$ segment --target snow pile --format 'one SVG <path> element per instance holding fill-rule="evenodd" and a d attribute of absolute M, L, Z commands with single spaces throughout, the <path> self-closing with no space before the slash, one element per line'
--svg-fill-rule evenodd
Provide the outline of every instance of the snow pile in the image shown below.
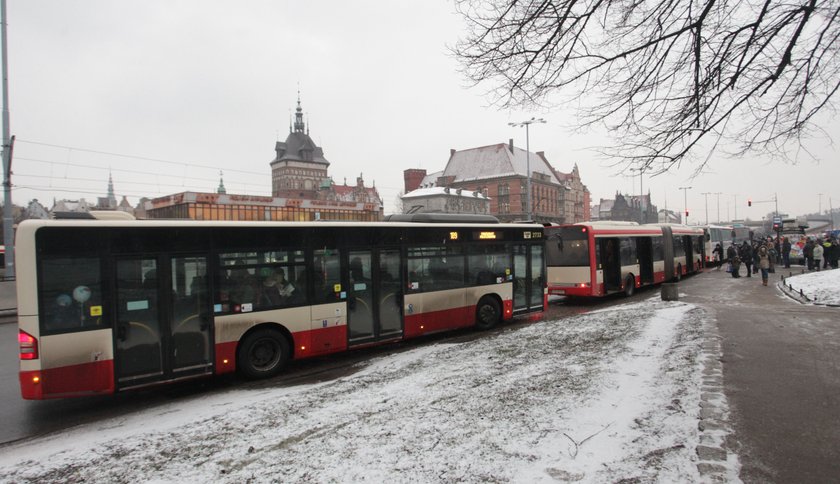
<path fill-rule="evenodd" d="M 809 300 L 821 304 L 840 305 L 840 270 L 824 270 L 822 271 L 809 273 L 786 278 L 784 284 L 789 285 L 795 293 L 799 293 L 801 289 L 803 295 L 807 296 Z"/>
<path fill-rule="evenodd" d="M 209 395 L 6 447 L 0 450 L 0 481 L 124 482 L 128 481 L 235 482 L 249 481 L 376 482 L 502 481 L 523 482 L 579 481 L 588 482 L 694 482 L 703 480 L 697 469 L 698 422 L 702 365 L 698 362 L 703 341 L 702 312 L 693 305 L 651 299 L 642 303 L 625 305 L 561 320 L 541 322 L 492 334 L 468 342 L 433 344 L 359 364 L 357 373 L 330 381 L 287 388 L 237 390 Z"/>

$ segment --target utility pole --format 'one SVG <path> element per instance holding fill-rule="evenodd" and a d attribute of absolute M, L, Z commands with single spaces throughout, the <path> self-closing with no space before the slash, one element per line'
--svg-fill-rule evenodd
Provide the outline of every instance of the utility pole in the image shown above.
<path fill-rule="evenodd" d="M 704 195 L 705 201 L 705 224 L 707 225 L 709 224 L 708 209 L 708 195 L 714 194 L 710 192 L 703 192 L 702 195 Z"/>
<path fill-rule="evenodd" d="M 717 223 L 719 224 L 721 223 L 720 212 L 720 196 L 723 192 L 715 192 L 716 197 L 717 201 Z"/>
<path fill-rule="evenodd" d="M 12 150 L 12 140 L 10 136 L 9 115 L 8 78 L 7 35 L 6 8 L 6 0 L 0 0 L 0 41 L 2 41 L 2 100 L 3 104 L 2 115 L 3 132 L 2 137 L 2 157 L 4 176 L 3 182 L 4 196 L 3 223 L 3 230 L 5 249 L 5 276 L 9 278 L 15 277 L 15 262 L 13 216 L 11 193 L 11 172 Z"/>
<path fill-rule="evenodd" d="M 818 194 L 819 198 L 819 207 L 818 214 L 821 215 L 822 213 L 821 205 L 822 199 L 823 194 L 821 193 Z"/>

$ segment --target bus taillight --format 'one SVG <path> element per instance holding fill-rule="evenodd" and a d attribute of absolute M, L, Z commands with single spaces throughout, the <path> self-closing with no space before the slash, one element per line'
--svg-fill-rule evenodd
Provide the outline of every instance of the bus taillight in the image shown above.
<path fill-rule="evenodd" d="M 20 360 L 31 360 L 38 359 L 38 347 L 36 338 L 27 333 L 22 330 L 19 330 L 19 336 Z"/>

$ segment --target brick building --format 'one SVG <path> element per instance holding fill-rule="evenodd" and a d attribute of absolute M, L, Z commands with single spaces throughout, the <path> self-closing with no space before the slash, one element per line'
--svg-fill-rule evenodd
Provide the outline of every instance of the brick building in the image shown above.
<path fill-rule="evenodd" d="M 403 200 L 404 212 L 410 208 L 407 198 L 413 197 L 416 190 L 436 187 L 467 192 L 477 192 L 489 199 L 489 213 L 505 222 L 527 219 L 526 207 L 527 177 L 531 177 L 531 198 L 532 218 L 539 222 L 570 223 L 589 220 L 589 192 L 581 181 L 577 166 L 568 174 L 560 172 L 551 166 L 543 152 L 529 153 L 513 144 L 512 139 L 507 144 L 503 143 L 463 150 L 451 150 L 449 159 L 444 170 L 430 174 L 422 169 L 409 169 L 404 171 L 405 193 Z"/>

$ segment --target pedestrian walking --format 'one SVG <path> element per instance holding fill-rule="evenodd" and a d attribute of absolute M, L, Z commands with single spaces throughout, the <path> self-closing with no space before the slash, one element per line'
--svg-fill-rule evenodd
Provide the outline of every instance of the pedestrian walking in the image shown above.
<path fill-rule="evenodd" d="M 748 241 L 744 241 L 740 248 L 738 255 L 741 261 L 746 267 L 746 276 L 750 278 L 752 274 L 753 256 L 753 251 Z"/>
<path fill-rule="evenodd" d="M 722 247 L 720 243 L 718 243 L 713 250 L 713 256 L 714 260 L 717 265 L 716 270 L 720 271 L 720 268 L 723 263 L 723 251 Z"/>
<path fill-rule="evenodd" d="M 803 255 L 806 260 L 806 266 L 809 271 L 813 269 L 813 265 L 814 261 L 813 256 L 814 243 L 812 239 L 809 238 L 806 242 L 803 248 Z"/>
<path fill-rule="evenodd" d="M 790 255 L 792 248 L 790 241 L 788 237 L 784 237 L 782 245 L 782 261 L 785 268 L 790 268 Z"/>
<path fill-rule="evenodd" d="M 820 240 L 816 240 L 818 241 L 813 245 L 812 254 L 813 264 L 815 271 L 820 271 L 822 261 L 824 252 L 824 248 Z"/>
<path fill-rule="evenodd" d="M 768 249 L 766 245 L 761 245 L 756 252 L 759 258 L 759 262 L 758 266 L 761 272 L 762 282 L 763 286 L 768 286 L 769 271 L 771 260 L 771 256 Z"/>
<path fill-rule="evenodd" d="M 829 263 L 829 259 L 832 253 L 832 245 L 830 240 L 826 239 L 821 245 L 823 246 L 823 263 L 822 268 L 827 270 Z"/>
<path fill-rule="evenodd" d="M 728 270 L 731 274 L 734 279 L 740 277 L 739 273 L 740 265 L 740 260 L 738 256 L 738 252 L 734 244 L 727 247 L 727 252 Z"/>
<path fill-rule="evenodd" d="M 832 251 L 831 255 L 830 266 L 834 269 L 838 269 L 838 260 L 840 260 L 840 242 L 837 238 L 832 238 Z"/>
<path fill-rule="evenodd" d="M 775 266 L 777 262 L 778 256 L 778 252 L 775 248 L 779 245 L 768 242 L 766 245 L 769 256 L 769 266 L 768 273 L 775 273 Z"/>

